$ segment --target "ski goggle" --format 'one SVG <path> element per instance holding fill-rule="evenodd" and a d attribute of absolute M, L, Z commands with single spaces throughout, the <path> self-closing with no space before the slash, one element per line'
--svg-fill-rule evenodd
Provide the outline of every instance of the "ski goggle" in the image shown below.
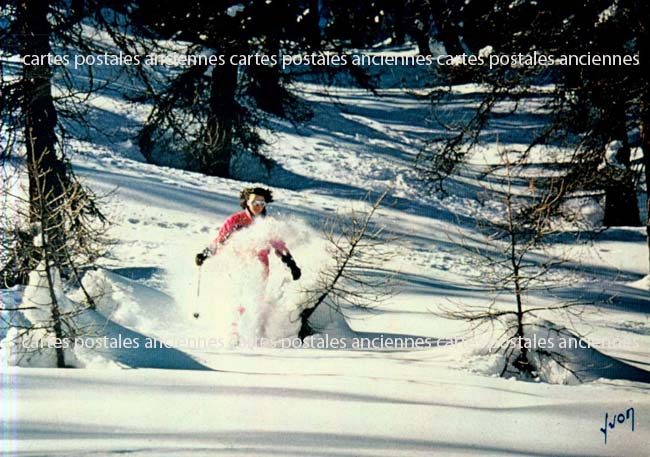
<path fill-rule="evenodd" d="M 255 200 L 255 201 L 250 202 L 250 205 L 254 207 L 264 207 L 266 206 L 266 202 L 262 201 Z"/>

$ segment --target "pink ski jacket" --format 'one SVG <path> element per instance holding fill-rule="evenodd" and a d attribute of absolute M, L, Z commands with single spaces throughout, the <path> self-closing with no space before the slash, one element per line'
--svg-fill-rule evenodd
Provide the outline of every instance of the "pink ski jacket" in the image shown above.
<path fill-rule="evenodd" d="M 214 240 L 210 243 L 209 248 L 211 255 L 215 255 L 219 247 L 225 243 L 230 237 L 234 233 L 253 224 L 254 219 L 248 210 L 233 214 L 228 217 L 222 226 Z M 277 256 L 281 256 L 289 252 L 284 242 L 280 240 L 271 240 L 269 245 L 274 249 Z M 256 254 L 259 259 L 268 269 L 268 257 L 271 249 L 263 249 Z"/>
<path fill-rule="evenodd" d="M 223 224 L 216 237 L 210 244 L 209 248 L 212 255 L 216 253 L 220 245 L 223 245 L 230 236 L 237 231 L 250 225 L 254 222 L 254 219 L 247 209 L 243 211 L 229 216 Z"/>

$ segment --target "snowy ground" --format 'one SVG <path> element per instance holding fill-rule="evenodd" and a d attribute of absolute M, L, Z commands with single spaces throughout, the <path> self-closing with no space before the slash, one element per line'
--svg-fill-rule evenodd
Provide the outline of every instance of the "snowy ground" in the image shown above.
<path fill-rule="evenodd" d="M 359 89 L 301 85 L 295 91 L 310 102 L 316 116 L 298 129 L 277 120 L 266 151 L 279 165 L 269 176 L 259 179 L 274 188 L 277 202 L 268 209 L 272 219 L 287 222 L 280 230 L 304 271 L 303 283 L 309 283 L 327 260 L 318 233 L 324 219 L 362 199 L 370 189 L 375 195 L 389 189 L 389 203 L 380 212 L 378 221 L 402 237 L 400 257 L 386 268 L 401 271 L 400 295 L 370 311 L 349 310 L 346 317 L 320 315 L 330 348 L 226 347 L 218 342 L 205 348 L 195 346 L 225 332 L 217 328 L 224 316 L 218 305 L 229 296 L 248 296 L 256 279 L 232 280 L 232 260 L 213 261 L 202 271 L 201 319 L 193 319 L 197 274 L 192 257 L 207 244 L 225 218 L 238 209 L 236 196 L 243 183 L 145 164 L 130 139 L 144 112 L 112 98 L 98 99 L 106 136 L 73 144 L 75 169 L 97 193 L 111 193 L 102 207 L 114 224 L 108 236 L 114 243 L 102 269 L 88 274 L 85 284 L 103 295 L 97 310 L 87 314 L 85 324 L 104 337 L 137 340 L 140 347 L 74 351 L 83 370 L 3 367 L 3 450 L 9 455 L 311 455 L 315 456 L 518 455 L 647 455 L 650 444 L 646 418 L 650 411 L 650 323 L 647 312 L 650 294 L 641 281 L 646 272 L 647 253 L 642 229 L 626 228 L 607 230 L 585 245 L 568 236 L 557 243 L 570 249 L 572 260 L 561 272 L 566 284 L 555 296 L 588 299 L 595 303 L 575 325 L 591 338 L 622 341 L 630 344 L 576 351 L 585 384 L 563 385 L 498 378 L 497 357 L 481 355 L 469 344 L 446 345 L 447 340 L 466 336 L 464 324 L 439 318 L 432 313 L 442 307 L 489 303 L 493 296 L 470 280 L 480 274 L 455 243 L 459 236 L 481 243 L 473 228 L 472 210 L 478 183 L 475 167 L 451 181 L 449 197 L 429 198 L 411 167 L 421 142 L 437 130 L 427 103 L 400 89 L 383 90 L 380 98 Z M 277 260 L 272 259 L 270 280 L 287 288 L 265 324 L 279 333 L 296 330 L 288 322 L 301 293 Z M 332 348 L 331 339 L 383 338 L 383 347 L 361 350 Z M 392 350 L 385 340 L 398 334 L 427 338 L 432 347 Z M 468 109 L 472 102 L 471 87 L 465 87 L 440 115 Z M 518 130 L 535 128 L 524 115 L 518 124 L 501 126 L 515 145 Z M 607 430 L 607 444 L 601 428 L 620 412 L 629 417 Z M 548 302 L 556 298 L 540 292 L 529 297 L 531 305 Z M 23 289 L 17 288 L 3 298 L 6 303 L 19 302 Z M 172 347 L 144 348 L 146 339 L 170 342 Z M 567 375 L 547 372 L 548 381 L 569 382 Z M 270 311 L 262 300 L 252 307 L 250 315 Z M 491 157 L 489 148 L 475 166 Z M 511 297 L 499 297 L 500 305 L 511 303 Z M 556 316 L 555 324 L 570 324 Z"/>

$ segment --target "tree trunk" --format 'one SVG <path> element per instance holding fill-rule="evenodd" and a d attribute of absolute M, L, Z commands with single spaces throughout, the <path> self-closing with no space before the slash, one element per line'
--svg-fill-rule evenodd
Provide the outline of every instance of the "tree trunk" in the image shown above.
<path fill-rule="evenodd" d="M 522 298 L 521 273 L 518 259 L 517 250 L 518 241 L 517 236 L 517 228 L 514 221 L 512 203 L 510 196 L 507 197 L 508 227 L 510 238 L 510 260 L 512 268 L 515 290 L 515 295 L 517 307 L 517 329 L 515 337 L 519 340 L 519 353 L 513 365 L 519 372 L 528 375 L 532 374 L 533 369 L 528 358 L 528 349 L 523 342 L 524 334 L 524 316 Z"/>
<path fill-rule="evenodd" d="M 607 227 L 630 226 L 640 226 L 641 224 L 638 206 L 638 200 L 631 171 L 628 169 L 620 180 L 610 185 L 606 188 L 605 203 L 605 211 L 603 225 Z"/>
<path fill-rule="evenodd" d="M 60 315 L 54 292 L 50 268 L 60 268 L 65 262 L 64 249 L 66 236 L 62 210 L 66 203 L 65 192 L 67 180 L 65 163 L 56 154 L 57 137 L 55 132 L 57 117 L 52 96 L 52 70 L 46 60 L 40 65 L 24 65 L 22 79 L 22 109 L 25 125 L 25 136 L 28 164 L 30 212 L 31 222 L 40 224 L 43 254 L 50 292 L 53 301 L 51 306 L 52 328 L 57 338 L 62 338 L 62 332 Z M 20 39 L 21 55 L 47 55 L 51 53 L 50 42 L 50 26 L 47 19 L 50 3 L 46 0 L 21 0 L 18 6 L 18 17 L 22 35 Z M 56 348 L 57 367 L 66 367 L 62 348 Z"/>
<path fill-rule="evenodd" d="M 603 123 L 603 128 L 608 128 L 612 133 L 612 138 L 622 142 L 622 146 L 617 153 L 616 160 L 627 169 L 606 188 L 606 197 L 604 221 L 604 225 L 608 227 L 615 226 L 640 226 L 641 224 L 638 206 L 638 200 L 631 167 L 629 142 L 627 137 L 626 118 L 624 107 L 620 104 L 614 103 L 604 109 L 605 113 Z"/>
<path fill-rule="evenodd" d="M 56 156 L 55 148 L 56 142 L 55 128 L 57 121 L 56 112 L 53 103 L 51 81 L 52 72 L 49 64 L 45 61 L 43 65 L 24 65 L 22 82 L 23 110 L 25 121 L 25 135 L 30 175 L 30 201 L 35 203 L 41 196 L 39 190 L 39 171 L 43 172 L 43 179 L 49 183 L 48 190 L 58 190 L 61 186 L 57 175 L 65 171 L 63 164 Z M 47 21 L 48 2 L 43 0 L 22 0 L 19 5 L 19 9 L 22 37 L 20 41 L 21 45 L 21 54 L 48 55 L 51 51 L 49 40 L 50 27 Z"/>
<path fill-rule="evenodd" d="M 406 29 L 405 6 L 405 2 L 395 2 L 394 7 L 393 13 L 394 17 L 394 27 L 393 34 L 394 40 L 393 44 L 399 46 L 404 44 L 406 40 Z"/>
<path fill-rule="evenodd" d="M 65 237 L 61 208 L 65 203 L 65 191 L 67 180 L 65 163 L 56 154 L 57 137 L 55 131 L 57 116 L 52 97 L 52 69 L 46 61 L 41 65 L 24 65 L 22 80 L 22 110 L 24 115 L 29 181 L 30 213 L 31 222 L 39 224 L 50 247 L 53 264 L 62 265 L 65 261 L 61 258 Z M 18 12 L 22 35 L 20 42 L 22 55 L 48 55 L 51 51 L 49 40 L 50 28 L 47 18 L 49 3 L 45 0 L 24 0 L 19 3 Z"/>
<path fill-rule="evenodd" d="M 264 111 L 282 117 L 285 113 L 284 111 L 283 100 L 287 93 L 281 84 L 280 65 L 271 66 L 263 65 L 253 65 L 250 67 L 251 85 L 249 92 L 256 102 L 258 107 Z M 278 55 L 280 48 L 279 37 L 276 35 L 266 37 L 266 49 L 264 49 L 265 54 L 270 55 Z"/>
<path fill-rule="evenodd" d="M 310 336 L 315 334 L 314 330 L 309 323 L 309 319 L 310 317 L 316 309 L 316 307 L 307 309 L 302 312 L 300 316 L 301 320 L 301 327 L 298 336 L 301 341 Z"/>
<path fill-rule="evenodd" d="M 461 55 L 465 53 L 460 40 L 460 30 L 453 17 L 451 17 L 452 11 L 446 4 L 448 2 L 434 1 L 431 4 L 431 11 L 433 16 L 433 20 L 437 29 L 436 40 L 442 42 L 448 55 Z"/>
<path fill-rule="evenodd" d="M 238 110 L 235 100 L 238 72 L 238 66 L 228 64 L 221 66 L 214 66 L 212 74 L 210 101 L 210 107 L 211 111 L 205 131 L 204 140 L 205 148 L 200 158 L 199 171 L 211 175 L 226 177 L 230 176 L 230 165 L 232 154 L 233 127 L 236 121 Z"/>
<path fill-rule="evenodd" d="M 417 45 L 419 54 L 424 56 L 428 56 L 432 55 L 431 49 L 429 45 L 430 38 L 428 33 L 417 29 L 413 29 L 411 33 L 413 34 Z"/>
<path fill-rule="evenodd" d="M 645 211 L 646 221 L 646 237 L 648 249 L 648 274 L 650 274 L 650 94 L 645 93 L 643 99 L 641 109 L 641 139 L 646 187 Z"/>
<path fill-rule="evenodd" d="M 307 29 L 307 42 L 311 49 L 316 50 L 321 50 L 320 12 L 319 5 L 319 0 L 309 0 L 308 2 L 309 12 L 306 17 Z"/>
<path fill-rule="evenodd" d="M 647 60 L 650 56 L 648 41 L 650 38 L 650 33 L 644 23 L 638 28 L 641 32 L 637 38 L 639 45 L 639 56 L 641 67 L 639 74 L 643 75 L 641 100 L 640 107 L 641 141 L 645 177 L 646 193 L 645 207 L 646 225 L 646 235 L 648 250 L 648 274 L 650 274 L 650 82 L 648 72 L 650 69 L 650 64 Z M 647 3 L 643 3 L 646 14 L 640 14 L 639 19 L 647 17 L 647 13 L 649 9 Z"/>
<path fill-rule="evenodd" d="M 406 27 L 409 35 L 414 39 L 418 47 L 419 54 L 426 56 L 432 55 L 430 47 L 431 17 L 431 11 L 432 7 L 427 4 L 427 2 L 416 2 L 418 3 L 413 5 L 414 10 L 410 12 L 409 18 L 407 19 L 408 23 Z"/>

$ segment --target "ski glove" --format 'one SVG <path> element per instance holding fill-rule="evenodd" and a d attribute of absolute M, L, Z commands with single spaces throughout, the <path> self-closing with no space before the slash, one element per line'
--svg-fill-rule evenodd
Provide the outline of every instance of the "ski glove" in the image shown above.
<path fill-rule="evenodd" d="M 195 262 L 197 266 L 201 266 L 204 262 L 209 256 L 209 252 L 207 248 L 205 250 L 197 254 L 196 253 Z"/>
<path fill-rule="evenodd" d="M 281 257 L 282 262 L 286 264 L 290 269 L 293 280 L 298 280 L 301 276 L 301 271 L 299 267 L 298 267 L 290 253 L 285 253 Z"/>

